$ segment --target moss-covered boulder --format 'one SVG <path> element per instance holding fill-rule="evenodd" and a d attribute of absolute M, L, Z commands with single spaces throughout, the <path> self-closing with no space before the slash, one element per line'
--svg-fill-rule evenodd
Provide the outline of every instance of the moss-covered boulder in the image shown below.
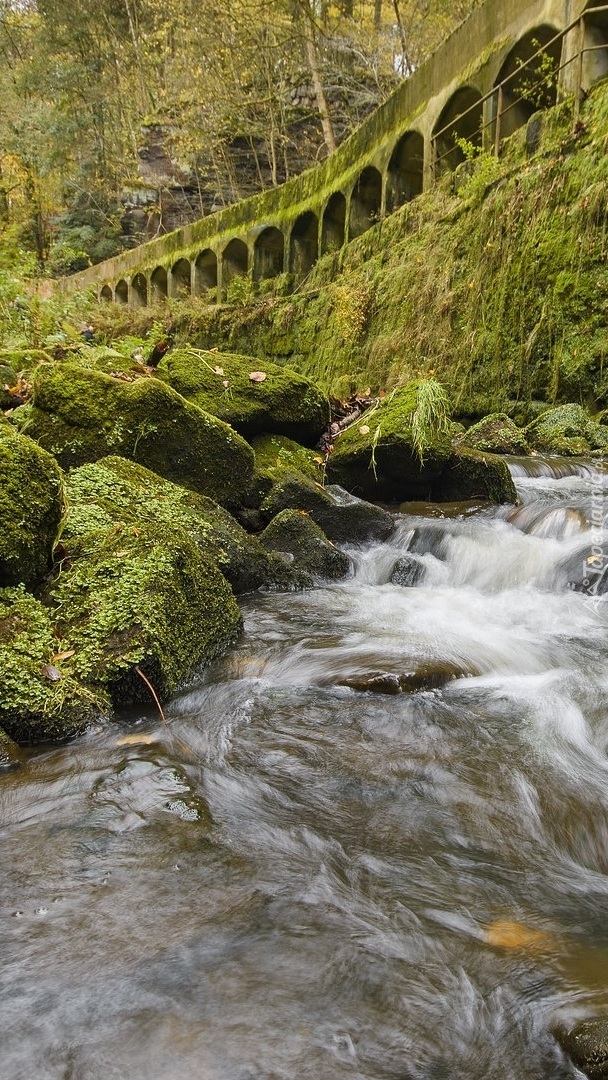
<path fill-rule="evenodd" d="M 608 440 L 604 426 L 592 421 L 581 405 L 571 403 L 548 410 L 529 424 L 525 431 L 528 442 L 537 451 L 567 456 L 584 455 L 593 450 L 608 450 Z"/>
<path fill-rule="evenodd" d="M 333 543 L 360 544 L 372 540 L 381 541 L 386 539 L 395 529 L 393 516 L 383 509 L 349 495 L 343 489 L 331 487 L 327 490 L 300 473 L 283 472 L 259 507 L 262 519 L 268 521 L 284 510 L 290 509 L 306 512 Z"/>
<path fill-rule="evenodd" d="M 13 395 L 9 392 L 15 385 L 17 378 L 16 372 L 10 367 L 2 363 L 0 358 L 0 409 L 8 409 L 11 405 L 13 401 Z"/>
<path fill-rule="evenodd" d="M 448 461 L 441 474 L 434 483 L 432 490 L 433 499 L 442 502 L 457 502 L 475 499 L 487 500 L 493 503 L 518 503 L 517 494 L 511 474 L 506 463 L 500 456 L 492 454 L 484 454 L 466 447 L 458 447 Z"/>
<path fill-rule="evenodd" d="M 260 541 L 267 550 L 291 556 L 294 570 L 316 577 L 339 579 L 347 576 L 350 571 L 350 559 L 330 543 L 324 533 L 307 514 L 296 510 L 285 510 L 276 516 L 260 536 Z"/>
<path fill-rule="evenodd" d="M 107 688 L 116 704 L 148 698 L 149 694 L 136 668 L 145 674 L 162 698 L 173 692 L 183 678 L 221 653 L 237 636 L 242 621 L 230 587 L 213 560 L 206 557 L 184 529 L 164 525 L 119 522 L 66 538 L 60 573 L 44 597 L 56 610 L 53 618 L 65 648 L 70 651 L 69 670 L 83 682 Z"/>
<path fill-rule="evenodd" d="M 117 456 L 111 456 L 72 471 L 66 480 L 69 508 L 63 534 L 63 542 L 69 548 L 71 540 L 80 538 L 93 531 L 125 526 L 136 527 L 147 524 L 163 525 L 167 530 L 180 529 L 187 533 L 204 555 L 214 561 L 237 594 L 277 583 L 273 562 L 256 538 L 249 535 L 227 511 L 211 500 L 165 480 L 139 464 Z"/>
<path fill-rule="evenodd" d="M 14 585 L 22 582 L 31 587 L 38 583 L 50 568 L 52 551 L 62 514 L 63 501 L 61 472 L 54 458 L 30 439 L 17 433 L 7 422 L 1 422 L 0 430 L 0 586 Z"/>
<path fill-rule="evenodd" d="M 28 434 L 54 455 L 66 470 L 111 454 L 117 454 L 142 463 L 158 474 L 227 505 L 238 502 L 251 479 L 253 467 L 253 452 L 245 440 L 226 424 L 204 412 L 159 380 L 146 377 L 129 382 L 71 363 L 59 363 L 39 368 L 35 377 L 33 406 L 27 421 Z"/>
<path fill-rule="evenodd" d="M 328 475 L 334 481 L 359 496 L 393 502 L 429 497 L 452 452 L 451 440 L 447 429 L 441 430 L 428 429 L 425 434 L 422 462 L 415 446 L 415 418 L 419 405 L 420 382 L 416 381 L 392 395 L 346 430 L 336 439 L 334 450 L 328 462 Z"/>
<path fill-rule="evenodd" d="M 287 474 L 303 475 L 313 482 L 322 486 L 325 478 L 324 460 L 321 455 L 313 450 L 304 447 L 295 441 L 284 436 L 274 435 L 262 435 L 251 440 L 255 458 L 254 471 L 251 484 L 245 496 L 245 503 L 249 506 L 258 507 L 263 499 L 268 495 L 274 484 Z"/>
<path fill-rule="evenodd" d="M 21 587 L 0 590 L 0 725 L 16 742 L 25 743 L 62 739 L 81 733 L 90 723 L 109 713 L 109 700 L 100 687 L 85 686 L 74 674 L 69 648 L 57 637 L 54 614 Z"/>
<path fill-rule="evenodd" d="M 169 351 L 158 370 L 177 392 L 200 408 L 226 422 L 248 438 L 263 433 L 272 433 L 286 435 L 306 445 L 314 445 L 329 422 L 329 403 L 326 395 L 314 384 L 291 369 L 238 354 L 211 352 L 184 348 Z"/>
<path fill-rule="evenodd" d="M 483 418 L 480 422 L 469 428 L 461 441 L 463 445 L 482 452 L 509 455 L 519 455 L 528 453 L 528 446 L 524 435 L 511 418 L 504 413 L 494 413 Z"/>

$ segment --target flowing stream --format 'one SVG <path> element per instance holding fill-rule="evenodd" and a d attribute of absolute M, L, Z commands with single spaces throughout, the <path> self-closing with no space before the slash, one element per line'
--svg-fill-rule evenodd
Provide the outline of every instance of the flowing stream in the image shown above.
<path fill-rule="evenodd" d="M 22 769 L 0 776 L 2 867 L 0 890 L 0 1077 L 4 1080 L 563 1080 L 580 1076 L 554 1041 L 554 1028 L 608 1012 L 608 611 L 598 594 L 603 555 L 601 524 L 608 507 L 608 477 L 597 464 L 529 459 L 510 463 L 522 501 L 518 508 L 408 508 L 389 543 L 352 551 L 353 577 L 300 594 L 255 594 L 243 602 L 246 633 L 230 654 L 168 705 L 166 728 L 151 709 L 132 712 L 66 746 L 33 750 Z M 416 586 L 390 583 L 395 562 L 405 559 L 416 568 Z"/>

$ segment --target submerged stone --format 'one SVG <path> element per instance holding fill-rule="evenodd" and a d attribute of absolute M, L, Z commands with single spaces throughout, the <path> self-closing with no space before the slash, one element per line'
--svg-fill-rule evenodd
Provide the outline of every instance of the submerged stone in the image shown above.
<path fill-rule="evenodd" d="M 477 674 L 473 669 L 467 669 L 447 661 L 429 661 L 413 666 L 410 670 L 399 672 L 391 672 L 373 671 L 350 676 L 338 683 L 358 691 L 394 695 L 404 693 L 414 693 L 425 690 L 440 689 L 453 680 Z"/>
<path fill-rule="evenodd" d="M 390 583 L 405 587 L 414 587 L 420 584 L 424 578 L 425 574 L 425 565 L 421 557 L 414 554 L 407 553 L 400 557 L 395 563 L 391 572 Z"/>
<path fill-rule="evenodd" d="M 38 584 L 50 568 L 53 548 L 63 511 L 63 482 L 61 472 L 54 458 L 26 436 L 18 434 L 8 423 L 1 422 L 0 430 L 0 587 L 22 583 L 30 587 Z"/>
<path fill-rule="evenodd" d="M 284 435 L 308 445 L 314 445 L 329 422 L 329 403 L 326 395 L 311 381 L 288 368 L 239 354 L 212 352 L 185 348 L 169 351 L 158 371 L 164 374 L 169 384 L 185 398 L 209 413 L 227 422 L 243 435 L 250 437 L 264 433 Z"/>
<path fill-rule="evenodd" d="M 226 424 L 203 411 L 157 379 L 145 377 L 131 383 L 74 364 L 62 363 L 39 369 L 35 378 L 33 405 L 27 424 L 28 433 L 57 458 L 63 468 L 69 469 L 111 454 L 117 454 L 140 462 L 163 477 L 228 505 L 238 502 L 251 479 L 254 455 L 245 440 Z"/>
<path fill-rule="evenodd" d="M 598 1018 L 581 1022 L 567 1032 L 558 1032 L 557 1037 L 562 1047 L 577 1067 L 591 1080 L 608 1080 L 608 1018 Z"/>

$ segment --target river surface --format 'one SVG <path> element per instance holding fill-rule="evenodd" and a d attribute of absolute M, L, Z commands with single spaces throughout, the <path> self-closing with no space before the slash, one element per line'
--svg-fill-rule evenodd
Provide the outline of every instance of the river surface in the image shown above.
<path fill-rule="evenodd" d="M 389 543 L 352 551 L 353 577 L 300 594 L 257 594 L 244 601 L 245 635 L 229 655 L 168 704 L 166 727 L 152 709 L 136 711 L 65 746 L 33 750 L 20 770 L 0 776 L 2 867 L 0 890 L 0 1079 L 7 1080 L 566 1080 L 580 1075 L 564 1057 L 552 1033 L 557 1026 L 608 1013 L 608 611 L 596 594 L 604 548 L 600 522 L 608 511 L 608 477 L 596 464 L 512 460 L 521 507 L 492 509 L 408 508 Z M 441 685 L 412 692 L 381 693 L 352 688 L 368 678 L 389 688 L 429 670 Z M 423 574 L 415 588 L 389 583 L 394 563 L 409 549 Z"/>

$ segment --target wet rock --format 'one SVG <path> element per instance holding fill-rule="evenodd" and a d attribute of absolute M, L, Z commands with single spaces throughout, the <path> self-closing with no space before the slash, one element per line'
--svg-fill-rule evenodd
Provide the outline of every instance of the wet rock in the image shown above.
<path fill-rule="evenodd" d="M 462 444 L 476 450 L 486 453 L 515 455 L 526 454 L 529 449 L 524 435 L 511 418 L 504 413 L 494 413 L 482 419 L 479 423 L 468 429 L 462 438 Z"/>
<path fill-rule="evenodd" d="M 339 579 L 348 575 L 350 571 L 350 561 L 347 555 L 339 550 L 330 543 L 322 531 L 308 515 L 295 510 L 284 510 L 274 518 L 260 537 L 261 544 L 269 551 L 292 554 L 293 558 L 293 568 L 315 577 Z"/>
<path fill-rule="evenodd" d="M 407 554 L 400 557 L 396 562 L 392 570 L 390 578 L 390 583 L 405 587 L 413 587 L 419 585 L 425 577 L 425 566 L 423 561 L 420 557 L 413 554 Z"/>
<path fill-rule="evenodd" d="M 63 511 L 63 481 L 61 472 L 53 457 L 26 436 L 20 435 L 4 420 L 0 426 L 0 587 L 22 583 L 30 587 L 39 583 L 51 565 L 52 552 Z"/>
<path fill-rule="evenodd" d="M 581 1070 L 591 1080 L 608 1080 L 608 1018 L 599 1018 L 581 1022 L 567 1032 L 557 1032 L 557 1039 L 564 1050 L 569 1056 L 577 1068 Z"/>
<path fill-rule="evenodd" d="M 4 771 L 17 768 L 21 765 L 21 756 L 18 745 L 0 728 L 0 771 Z"/>
<path fill-rule="evenodd" d="M 497 504 L 517 502 L 517 495 L 513 479 L 505 461 L 497 455 L 484 453 L 465 447 L 458 447 L 453 453 L 433 487 L 433 496 L 440 501 L 462 501 L 475 498 L 481 498 Z"/>
<path fill-rule="evenodd" d="M 268 520 L 285 509 L 294 509 L 306 511 L 332 542 L 358 544 L 373 540 L 383 541 L 394 531 L 394 518 L 386 511 L 360 499 L 352 499 L 347 502 L 338 499 L 334 491 L 328 491 L 301 474 L 285 473 L 274 485 L 260 507 L 261 512 Z"/>
<path fill-rule="evenodd" d="M 409 551 L 419 555 L 432 554 L 436 559 L 443 560 L 446 556 L 446 540 L 450 533 L 448 529 L 440 524 L 427 523 L 416 527 L 413 532 L 409 542 Z"/>
<path fill-rule="evenodd" d="M 255 458 L 253 478 L 244 499 L 246 505 L 257 508 L 268 495 L 275 484 L 280 482 L 287 475 L 303 476 L 320 487 L 324 485 L 325 475 L 323 456 L 315 451 L 308 449 L 291 439 L 277 435 L 264 435 L 251 440 Z"/>
<path fill-rule="evenodd" d="M 594 547 L 587 545 L 572 553 L 558 566 L 557 575 L 561 586 L 580 592 L 592 598 L 598 598 L 608 594 L 608 549 L 601 545 Z"/>
<path fill-rule="evenodd" d="M 245 440 L 226 424 L 204 412 L 157 379 L 146 377 L 130 383 L 69 362 L 38 368 L 34 384 L 33 406 L 28 419 L 28 431 L 37 442 L 55 456 L 64 469 L 69 469 L 114 453 L 138 461 L 165 478 L 228 505 L 238 503 L 252 476 L 253 452 Z"/>
<path fill-rule="evenodd" d="M 393 695 L 403 693 L 413 693 L 425 690 L 439 689 L 456 679 L 477 674 L 473 669 L 466 669 L 446 661 L 431 661 L 414 666 L 410 670 L 396 673 L 390 672 L 374 671 L 351 676 L 341 680 L 339 684 L 360 691 Z"/>
<path fill-rule="evenodd" d="M 312 382 L 288 368 L 243 355 L 176 348 L 165 357 L 159 370 L 175 390 L 198 407 L 228 423 L 243 435 L 250 437 L 264 433 L 284 435 L 310 446 L 315 444 L 329 421 L 329 402 L 327 396 Z M 251 374 L 258 372 L 264 375 L 264 379 L 252 380 Z"/>

